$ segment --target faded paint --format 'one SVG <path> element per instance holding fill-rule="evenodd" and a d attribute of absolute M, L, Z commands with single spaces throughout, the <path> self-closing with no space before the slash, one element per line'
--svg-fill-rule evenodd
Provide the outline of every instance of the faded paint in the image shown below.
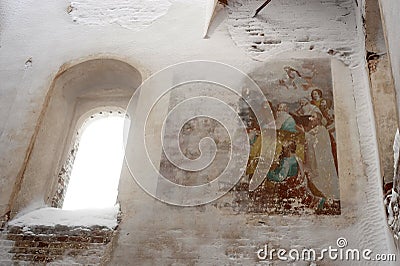
<path fill-rule="evenodd" d="M 47 94 L 59 68 L 67 62 L 104 57 L 118 58 L 137 68 L 145 77 L 171 64 L 187 60 L 206 59 L 228 63 L 247 73 L 275 60 L 326 56 L 341 59 L 348 67 L 332 60 L 335 113 L 337 119 L 338 150 L 341 179 L 340 185 L 342 214 L 334 217 L 318 216 L 289 216 L 240 213 L 240 209 L 232 210 L 232 194 L 210 205 L 193 208 L 178 208 L 153 200 L 134 183 L 125 166 L 122 174 L 119 193 L 122 211 L 122 222 L 113 246 L 111 264 L 128 265 L 134 261 L 138 264 L 207 264 L 256 263 L 255 252 L 267 242 L 272 246 L 286 248 L 295 246 L 316 247 L 334 246 L 339 236 L 345 236 L 352 246 L 371 249 L 375 252 L 389 252 L 392 243 L 385 224 L 375 128 L 366 68 L 361 4 L 357 9 L 353 1 L 274 1 L 254 20 L 248 19 L 254 7 L 258 7 L 259 1 L 243 1 L 243 6 L 233 5 L 226 20 L 227 12 L 219 12 L 209 33 L 210 39 L 201 39 L 204 26 L 204 16 L 198 16 L 203 4 L 180 1 L 173 4 L 165 14 L 141 31 L 132 31 L 111 23 L 90 26 L 73 22 L 67 12 L 69 1 L 42 1 L 40 5 L 33 1 L 7 1 L 2 1 L 1 60 L 0 75 L 2 79 L 0 106 L 4 111 L 0 118 L 1 135 L 0 140 L 0 214 L 5 213 L 19 172 L 26 166 L 24 160 Z M 29 194 L 20 197 L 35 196 L 14 209 L 20 213 L 22 206 L 47 200 L 45 193 Z M 46 188 L 45 179 L 42 175 L 32 174 L 24 187 L 29 190 L 29 183 Z M 252 51 L 252 46 L 264 34 L 262 52 Z M 57 170 L 42 168 L 50 173 L 56 181 Z M 48 141 L 57 144 L 57 138 L 48 135 Z M 32 164 L 33 174 L 39 168 L 39 164 Z M 25 62 L 32 57 L 30 67 L 25 67 Z M 289 54 L 286 50 L 295 50 L 298 54 Z M 244 25 L 250 25 L 250 31 L 244 30 Z M 237 18 L 238 30 L 233 28 Z M 43 147 L 49 144 L 44 137 Z"/>

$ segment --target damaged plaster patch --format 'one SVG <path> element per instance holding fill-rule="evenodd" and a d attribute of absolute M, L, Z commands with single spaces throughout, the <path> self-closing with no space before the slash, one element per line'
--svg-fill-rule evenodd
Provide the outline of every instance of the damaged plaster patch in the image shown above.
<path fill-rule="evenodd" d="M 103 26 L 111 24 L 116 24 L 128 29 L 138 31 L 150 26 L 153 22 L 167 13 L 172 4 L 176 2 L 201 3 L 205 4 L 205 0 L 122 0 L 108 1 L 86 0 L 72 1 L 67 10 L 73 21 L 79 24 L 88 25 L 94 25 Z"/>
<path fill-rule="evenodd" d="M 264 61 L 274 55 L 286 50 L 316 50 L 324 53 L 328 53 L 344 62 L 347 65 L 353 63 L 352 56 L 355 52 L 357 31 L 354 7 L 354 0 L 328 0 L 324 1 L 316 0 L 305 0 L 293 1 L 289 0 L 273 1 L 255 17 L 253 19 L 254 12 L 260 6 L 260 1 L 243 1 L 235 0 L 230 2 L 228 28 L 231 36 L 237 46 L 244 48 L 251 58 L 260 61 Z"/>
<path fill-rule="evenodd" d="M 27 59 L 24 65 L 24 69 L 26 69 L 32 67 L 33 61 L 31 56 L 29 59 Z"/>

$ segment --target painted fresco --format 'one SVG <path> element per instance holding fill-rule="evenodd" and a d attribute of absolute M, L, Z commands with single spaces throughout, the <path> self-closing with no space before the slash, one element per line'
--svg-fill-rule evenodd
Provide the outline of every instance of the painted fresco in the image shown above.
<path fill-rule="evenodd" d="M 262 142 L 260 132 L 266 125 L 256 119 L 254 113 L 243 99 L 258 102 L 244 87 L 241 97 L 207 84 L 196 88 L 189 84 L 176 89 L 169 95 L 169 111 L 186 99 L 202 95 L 209 95 L 220 99 L 237 111 L 245 125 L 251 146 L 249 159 L 244 175 L 236 186 L 215 205 L 231 208 L 236 212 L 272 214 L 293 214 L 298 215 L 311 214 L 334 215 L 340 214 L 339 182 L 336 146 L 334 103 L 330 59 L 305 59 L 276 62 L 250 72 L 251 78 L 259 85 L 268 102 L 258 104 L 262 106 L 268 106 L 272 109 L 276 127 L 276 151 L 272 165 L 268 172 L 264 173 L 265 178 L 257 188 L 250 191 L 249 186 L 259 159 L 260 149 Z M 160 164 L 160 173 L 169 180 L 180 185 L 194 186 L 209 183 L 223 171 L 229 160 L 230 138 L 222 125 L 210 118 L 198 117 L 187 122 L 182 128 L 179 138 L 180 149 L 187 158 L 194 159 L 200 155 L 199 142 L 205 137 L 211 137 L 216 143 L 217 151 L 214 161 L 201 172 L 185 171 L 174 166 L 163 153 Z M 176 136 L 168 133 L 170 128 L 177 127 L 172 123 L 165 125 L 164 145 L 170 145 Z M 163 193 L 162 187 L 156 188 Z"/>
<path fill-rule="evenodd" d="M 268 104 L 273 112 L 277 134 L 275 158 L 264 182 L 254 191 L 249 193 L 246 203 L 248 212 L 261 212 L 291 214 L 312 213 L 333 215 L 340 214 L 340 208 L 339 185 L 335 127 L 334 104 L 330 60 L 294 60 L 276 63 L 273 67 L 265 71 L 265 76 L 262 70 L 253 73 L 253 77 L 259 84 L 268 100 Z M 247 106 L 242 104 L 241 113 L 251 139 L 251 151 L 245 177 L 250 182 L 258 161 L 261 143 L 260 130 L 264 126 L 257 123 L 252 110 L 246 110 Z M 240 191 L 247 187 L 243 184 L 235 190 Z M 238 204 L 243 198 L 243 194 L 239 197 Z"/>

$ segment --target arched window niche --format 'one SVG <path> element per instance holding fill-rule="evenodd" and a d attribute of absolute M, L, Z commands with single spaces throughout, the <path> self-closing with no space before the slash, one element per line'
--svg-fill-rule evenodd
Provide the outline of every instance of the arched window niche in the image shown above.
<path fill-rule="evenodd" d="M 20 188 L 17 192 L 13 202 L 11 216 L 22 214 L 31 210 L 43 207 L 62 207 L 73 163 L 74 158 L 78 150 L 79 140 L 83 130 L 89 125 L 88 121 L 94 121 L 101 118 L 114 116 L 118 117 L 124 116 L 124 111 L 131 97 L 142 81 L 142 72 L 131 65 L 117 59 L 102 58 L 84 61 L 67 68 L 63 66 L 53 81 L 46 98 L 41 117 L 34 138 L 33 147 L 23 175 L 21 181 Z"/>
<path fill-rule="evenodd" d="M 119 178 L 120 178 L 124 155 L 123 142 L 124 110 L 117 107 L 97 108 L 82 116 L 77 125 L 73 139 L 70 148 L 67 159 L 58 176 L 57 187 L 50 206 L 69 210 L 109 208 L 114 206 L 117 198 Z"/>

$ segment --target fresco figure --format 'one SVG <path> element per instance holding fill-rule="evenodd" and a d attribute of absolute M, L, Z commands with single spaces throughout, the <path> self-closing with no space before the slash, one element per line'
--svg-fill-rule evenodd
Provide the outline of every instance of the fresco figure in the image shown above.
<path fill-rule="evenodd" d="M 302 160 L 296 155 L 296 142 L 291 140 L 292 141 L 286 141 L 282 146 L 282 150 L 279 163 L 268 172 L 267 176 L 269 181 L 276 184 L 276 189 L 283 198 L 296 198 L 311 209 L 315 209 L 317 212 L 322 210 L 326 204 L 326 197 L 313 183 L 309 178 L 307 173 L 304 172 Z"/>
<path fill-rule="evenodd" d="M 301 115 L 310 115 L 315 112 L 320 112 L 319 108 L 316 106 L 310 103 L 310 101 L 306 98 L 304 97 L 300 99 L 299 102 L 300 107 L 296 110 L 296 114 Z"/>
<path fill-rule="evenodd" d="M 320 103 L 320 107 L 319 108 L 323 116 L 326 120 L 326 123 L 325 125 L 329 131 L 330 128 L 332 133 L 336 130 L 334 130 L 334 112 L 332 108 L 331 109 L 331 104 L 328 100 L 324 99 L 322 99 Z"/>
<path fill-rule="evenodd" d="M 327 197 L 334 200 L 339 200 L 339 182 L 337 173 L 331 148 L 331 140 L 327 129 L 322 124 L 322 115 L 318 112 L 314 112 L 310 118 L 311 130 L 305 131 L 306 147 L 305 158 L 306 156 L 305 166 L 310 170 L 310 178 L 315 186 Z"/>
<path fill-rule="evenodd" d="M 311 93 L 311 99 L 312 97 L 311 104 L 312 104 L 318 107 L 319 108 L 320 108 L 321 102 L 323 99 L 322 91 L 321 90 L 316 88 L 317 89 L 313 89 Z"/>
<path fill-rule="evenodd" d="M 269 171 L 267 175 L 269 181 L 281 182 L 285 180 L 290 177 L 294 177 L 298 175 L 299 169 L 298 159 L 296 157 L 296 146 L 295 142 L 291 141 L 292 142 L 285 143 L 282 147 L 282 151 L 280 157 L 279 165 L 274 169 Z"/>
<path fill-rule="evenodd" d="M 296 123 L 293 117 L 289 114 L 288 109 L 288 107 L 286 103 L 279 103 L 277 107 L 276 118 L 275 124 L 277 129 L 284 130 L 290 132 L 296 133 L 297 131 L 296 127 Z"/>
<path fill-rule="evenodd" d="M 338 170 L 337 152 L 336 141 L 336 132 L 335 128 L 334 113 L 333 109 L 331 108 L 332 104 L 331 102 L 325 99 L 322 99 L 321 102 L 320 109 L 322 113 L 323 117 L 323 118 L 326 122 L 323 121 L 324 126 L 326 127 L 329 133 L 331 142 L 332 150 L 332 152 L 335 162 L 336 169 Z"/>
<path fill-rule="evenodd" d="M 322 63 L 307 62 L 310 70 L 318 69 L 319 71 L 311 71 L 308 79 L 299 71 L 291 67 L 283 66 L 283 74 L 288 77 L 280 80 L 278 85 L 275 80 L 264 86 L 263 91 L 270 100 L 260 103 L 260 116 L 259 127 L 247 122 L 247 129 L 251 147 L 246 172 L 245 182 L 236 188 L 239 207 L 243 207 L 241 201 L 245 194 L 244 190 L 248 190 L 250 200 L 246 205 L 248 212 L 279 214 L 294 214 L 309 213 L 333 215 L 341 214 L 340 207 L 338 168 L 336 152 L 335 127 L 330 67 L 328 61 L 325 67 Z M 275 155 L 271 167 L 265 174 L 264 179 L 256 189 L 250 189 L 252 178 L 259 161 L 261 148 L 267 141 L 261 138 L 261 129 L 276 129 Z M 243 121 L 253 121 L 251 112 L 244 112 L 241 108 L 239 114 L 243 117 Z M 263 117 L 269 115 L 269 109 L 273 111 L 274 123 Z M 286 87 L 287 91 L 278 90 L 282 86 Z"/>
<path fill-rule="evenodd" d="M 307 90 L 310 86 L 309 82 L 303 78 L 299 71 L 289 66 L 285 66 L 287 67 L 284 67 L 285 72 L 286 72 L 289 79 L 289 85 L 294 89 L 298 89 Z"/>

